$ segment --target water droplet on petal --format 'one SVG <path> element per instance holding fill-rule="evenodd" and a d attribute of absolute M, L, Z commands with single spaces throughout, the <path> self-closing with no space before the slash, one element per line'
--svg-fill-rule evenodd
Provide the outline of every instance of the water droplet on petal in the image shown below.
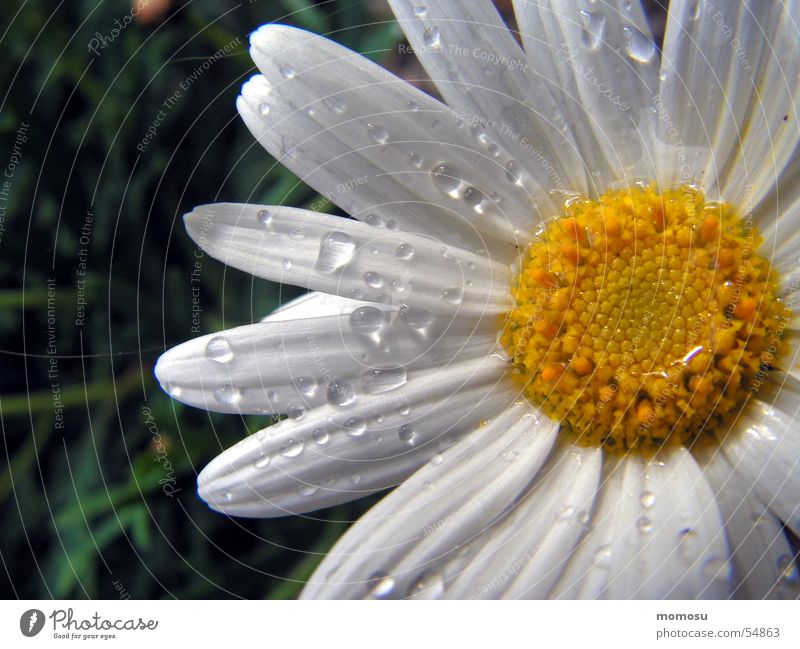
<path fill-rule="evenodd" d="M 282 446 L 280 450 L 280 454 L 285 457 L 289 458 L 293 458 L 298 456 L 304 450 L 304 445 L 299 441 L 294 439 L 290 439 L 285 442 Z"/>
<path fill-rule="evenodd" d="M 625 51 L 630 58 L 640 63 L 648 63 L 652 61 L 657 51 L 655 44 L 648 36 L 632 25 L 623 25 L 622 29 L 625 46 Z"/>
<path fill-rule="evenodd" d="M 411 244 L 404 243 L 399 245 L 396 250 L 396 257 L 400 259 L 406 260 L 410 260 L 414 255 L 415 250 Z"/>
<path fill-rule="evenodd" d="M 640 495 L 640 501 L 642 508 L 647 509 L 651 508 L 655 504 L 656 498 L 655 494 L 651 492 L 647 491 L 643 491 Z"/>
<path fill-rule="evenodd" d="M 308 397 L 313 397 L 317 390 L 317 383 L 313 378 L 307 377 L 298 377 L 293 382 L 296 390 L 302 395 Z"/>
<path fill-rule="evenodd" d="M 270 112 L 271 109 L 269 104 L 265 103 L 261 103 L 258 108 L 259 112 L 262 116 L 267 116 Z"/>
<path fill-rule="evenodd" d="M 557 521 L 566 521 L 571 519 L 575 516 L 576 510 L 572 507 L 567 506 L 563 508 L 558 514 L 556 518 Z"/>
<path fill-rule="evenodd" d="M 320 249 L 315 266 L 316 269 L 327 273 L 331 273 L 344 266 L 352 260 L 356 247 L 356 242 L 347 234 L 339 231 L 335 231 L 327 234 L 320 245 Z"/>
<path fill-rule="evenodd" d="M 460 304 L 463 298 L 463 291 L 459 288 L 451 288 L 443 291 L 441 296 L 443 301 L 449 304 L 456 305 Z"/>
<path fill-rule="evenodd" d="M 362 376 L 362 389 L 368 394 L 378 394 L 390 391 L 402 386 L 407 382 L 407 371 L 403 368 L 394 368 L 390 369 L 374 369 L 367 372 Z"/>
<path fill-rule="evenodd" d="M 282 268 L 287 271 L 291 269 L 293 265 L 291 260 L 289 259 L 284 259 L 282 262 Z"/>
<path fill-rule="evenodd" d="M 228 363 L 233 359 L 234 355 L 232 348 L 228 340 L 224 337 L 220 336 L 216 336 L 210 340 L 206 346 L 205 353 L 207 358 L 218 363 L 224 364 Z"/>
<path fill-rule="evenodd" d="M 305 408 L 298 406 L 290 406 L 287 410 L 287 414 L 289 418 L 296 420 L 300 419 L 304 416 L 305 412 Z"/>
<path fill-rule="evenodd" d="M 423 17 L 428 14 L 427 13 L 428 9 L 424 6 L 415 6 L 413 9 L 415 16 L 419 17 Z"/>
<path fill-rule="evenodd" d="M 286 64 L 282 64 L 279 68 L 281 75 L 286 79 L 290 79 L 294 77 L 296 73 L 294 69 L 290 65 Z"/>
<path fill-rule="evenodd" d="M 413 152 L 409 154 L 408 159 L 412 166 L 417 169 L 421 168 L 423 164 L 423 158 L 417 152 Z"/>
<path fill-rule="evenodd" d="M 729 582 L 732 578 L 733 572 L 731 563 L 725 559 L 717 557 L 712 557 L 705 562 L 702 568 L 702 572 L 705 579 L 712 581 L 720 581 Z"/>
<path fill-rule="evenodd" d="M 344 421 L 343 425 L 349 435 L 356 437 L 363 435 L 366 430 L 366 421 L 361 417 L 353 416 Z"/>
<path fill-rule="evenodd" d="M 413 599 L 436 600 L 443 599 L 445 592 L 443 579 L 441 573 L 437 570 L 428 570 L 414 580 L 409 588 L 406 596 Z"/>
<path fill-rule="evenodd" d="M 611 566 L 612 552 L 612 546 L 609 544 L 598 547 L 593 556 L 593 561 L 596 566 L 600 568 L 607 569 Z"/>
<path fill-rule="evenodd" d="M 648 533 L 652 530 L 653 526 L 652 522 L 649 518 L 645 516 L 641 516 L 637 522 L 637 526 L 640 532 L 644 534 Z"/>
<path fill-rule="evenodd" d="M 778 569 L 781 581 L 790 584 L 797 584 L 800 579 L 797 564 L 792 556 L 788 555 L 781 555 L 777 561 L 777 569 Z"/>
<path fill-rule="evenodd" d="M 403 442 L 411 446 L 415 445 L 417 434 L 414 430 L 411 425 L 406 424 L 401 426 L 398 432 L 399 439 Z"/>
<path fill-rule="evenodd" d="M 313 438 L 316 443 L 321 446 L 324 445 L 329 441 L 330 437 L 329 433 L 325 430 L 321 428 L 316 428 L 313 433 Z"/>
<path fill-rule="evenodd" d="M 382 216 L 374 214 L 370 214 L 366 216 L 365 221 L 368 225 L 379 228 L 384 226 L 384 220 Z"/>
<path fill-rule="evenodd" d="M 441 454 L 437 454 L 432 457 L 430 461 L 431 465 L 436 466 L 438 466 L 442 464 L 444 460 L 443 456 Z"/>
<path fill-rule="evenodd" d="M 242 393 L 238 388 L 230 384 L 226 384 L 214 390 L 213 394 L 216 400 L 221 403 L 227 405 L 235 405 L 241 401 Z"/>
<path fill-rule="evenodd" d="M 266 454 L 261 454 L 256 460 L 253 464 L 256 469 L 261 469 L 265 467 L 269 464 L 270 460 L 270 456 Z"/>
<path fill-rule="evenodd" d="M 373 288 L 380 288 L 383 284 L 383 280 L 382 276 L 378 273 L 373 271 L 369 271 L 364 274 L 364 280 L 367 285 Z"/>
<path fill-rule="evenodd" d="M 315 485 L 309 484 L 303 484 L 300 489 L 300 494 L 303 496 L 309 497 L 313 495 L 319 491 L 319 487 Z"/>
<path fill-rule="evenodd" d="M 441 43 L 441 36 L 439 28 L 435 26 L 431 26 L 426 28 L 423 34 L 423 38 L 425 45 L 429 47 L 436 48 L 440 47 Z"/>
<path fill-rule="evenodd" d="M 388 131 L 383 127 L 379 125 L 368 123 L 367 128 L 373 140 L 380 144 L 384 144 L 388 141 L 389 137 Z"/>
<path fill-rule="evenodd" d="M 584 46 L 591 51 L 597 50 L 602 42 L 606 23 L 604 15 L 600 12 L 580 10 L 579 12 L 583 25 L 581 36 L 581 40 Z"/>
<path fill-rule="evenodd" d="M 460 189 L 463 183 L 459 176 L 458 172 L 450 163 L 441 162 L 434 166 L 431 172 L 434 181 L 440 189 L 453 198 L 458 198 L 460 195 Z"/>
<path fill-rule="evenodd" d="M 403 306 L 399 313 L 399 318 L 413 329 L 421 331 L 428 327 L 431 323 L 433 319 L 433 314 L 427 310 L 422 308 Z"/>
<path fill-rule="evenodd" d="M 383 327 L 384 321 L 384 315 L 382 311 L 376 307 L 366 306 L 355 309 L 349 316 L 349 324 L 352 330 L 356 333 L 368 335 L 376 333 Z"/>
<path fill-rule="evenodd" d="M 272 220 L 272 216 L 271 211 L 264 209 L 258 211 L 257 216 L 258 221 L 264 226 L 268 226 Z"/>
<path fill-rule="evenodd" d="M 693 561 L 697 555 L 698 549 L 698 541 L 696 533 L 690 528 L 683 528 L 678 535 L 678 544 L 682 557 L 689 561 Z"/>
<path fill-rule="evenodd" d="M 345 114 L 345 108 L 339 101 L 327 96 L 322 98 L 322 101 L 324 106 L 332 113 L 339 115 Z"/>
<path fill-rule="evenodd" d="M 231 492 L 227 490 L 220 491 L 220 495 L 224 501 L 230 501 L 234 498 Z"/>
<path fill-rule="evenodd" d="M 327 399 L 330 404 L 341 407 L 352 403 L 356 397 L 354 387 L 348 382 L 341 379 L 336 379 L 329 383 L 327 390 Z"/>
<path fill-rule="evenodd" d="M 376 572 L 371 575 L 368 581 L 366 596 L 371 599 L 387 599 L 391 597 L 395 589 L 395 583 L 394 579 L 384 572 Z"/>
<path fill-rule="evenodd" d="M 401 405 L 397 407 L 396 412 L 398 415 L 405 416 L 409 414 L 410 412 L 410 406 L 407 404 L 401 404 Z"/>
<path fill-rule="evenodd" d="M 419 110 L 419 104 L 414 101 L 411 101 L 407 102 L 407 108 L 409 111 L 416 112 Z"/>
<path fill-rule="evenodd" d="M 511 159 L 506 165 L 506 176 L 509 181 L 516 184 L 521 184 L 521 173 L 520 168 L 517 162 Z"/>
<path fill-rule="evenodd" d="M 362 479 L 360 474 L 354 474 L 350 476 L 350 480 L 352 484 L 357 485 L 361 482 L 361 478 Z"/>
<path fill-rule="evenodd" d="M 693 20 L 697 20 L 700 18 L 702 11 L 702 4 L 699 0 L 695 0 L 692 5 L 690 9 L 690 15 Z"/>

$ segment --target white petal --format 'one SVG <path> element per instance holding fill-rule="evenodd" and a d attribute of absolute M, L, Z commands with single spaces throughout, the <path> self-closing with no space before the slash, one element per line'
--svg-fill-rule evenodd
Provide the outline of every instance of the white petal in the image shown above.
<path fill-rule="evenodd" d="M 263 146 L 305 181 L 355 217 L 366 221 L 371 214 L 386 222 L 393 219 L 400 229 L 428 234 L 471 250 L 485 249 L 510 261 L 514 256 L 519 237 L 526 238 L 534 207 L 525 187 L 507 174 L 504 161 L 487 155 L 452 110 L 362 57 L 326 39 L 294 28 L 267 24 L 251 36 L 251 55 L 265 76 L 257 76 L 245 84 L 236 106 L 248 127 Z M 288 79 L 281 71 L 291 64 L 294 74 Z"/>
<path fill-rule="evenodd" d="M 306 598 L 335 598 L 373 596 L 396 597 L 413 597 L 419 587 L 432 579 L 428 570 L 457 553 L 458 549 L 495 522 L 520 493 L 545 460 L 555 438 L 557 425 L 549 420 L 539 421 L 527 401 L 514 405 L 421 469 L 372 509 L 340 540 L 317 570 L 303 593 Z"/>
<path fill-rule="evenodd" d="M 654 175 L 652 159 L 652 122 L 651 101 L 657 89 L 658 53 L 640 3 L 614 0 L 593 6 L 574 0 L 515 0 L 514 7 L 525 48 L 532 66 L 546 78 L 554 80 L 556 84 L 550 87 L 558 102 L 564 106 L 582 157 L 589 169 L 592 179 L 590 190 L 601 193 L 611 184 Z"/>
<path fill-rule="evenodd" d="M 472 128 L 481 145 L 492 155 L 499 156 L 498 144 L 506 149 L 545 192 L 550 189 L 588 193 L 585 171 L 561 105 L 552 96 L 546 79 L 535 72 L 535 62 L 530 63 L 490 0 L 473 0 L 467 3 L 454 0 L 444 0 L 425 6 L 423 12 L 415 0 L 390 0 L 390 4 L 414 51 L 446 101 Z M 545 205 L 550 201 L 546 195 L 541 194 L 536 198 Z"/>
<path fill-rule="evenodd" d="M 722 184 L 722 195 L 728 200 L 756 205 L 775 188 L 785 169 L 796 160 L 797 147 L 800 142 L 800 123 L 797 118 L 800 105 L 800 85 L 798 81 L 798 66 L 800 62 L 800 39 L 797 34 L 800 21 L 800 4 L 794 3 L 758 3 L 771 5 L 772 11 L 762 22 L 752 26 L 752 45 L 748 48 L 747 39 L 741 38 L 742 44 L 734 49 L 734 58 L 741 67 L 752 66 L 755 71 L 756 85 L 752 91 L 747 114 L 739 126 L 742 141 L 734 149 L 735 155 L 725 173 Z"/>
<path fill-rule="evenodd" d="M 478 255 L 415 234 L 378 231 L 358 221 L 294 208 L 222 203 L 198 207 L 184 217 L 189 234 L 205 252 L 229 265 L 264 278 L 340 295 L 356 300 L 407 305 L 435 312 L 456 313 L 461 317 L 500 313 L 507 309 L 510 280 L 509 268 Z M 258 217 L 266 211 L 269 217 Z"/>
<path fill-rule="evenodd" d="M 721 198 L 742 205 L 746 192 L 751 193 L 748 202 L 752 207 L 753 189 L 746 181 L 737 187 L 725 182 L 725 177 L 741 148 L 741 137 L 749 137 L 743 130 L 748 112 L 754 102 L 753 92 L 757 82 L 758 63 L 764 49 L 769 47 L 771 30 L 775 27 L 779 4 L 756 1 L 723 3 L 712 6 L 690 0 L 671 2 L 662 58 L 662 78 L 657 122 L 659 138 L 664 147 L 659 177 L 664 185 L 693 181 L 705 188 L 711 198 Z"/>
<path fill-rule="evenodd" d="M 411 310 L 397 311 L 389 307 L 366 306 L 357 308 L 350 315 L 262 322 L 196 338 L 170 349 L 158 361 L 154 372 L 165 391 L 183 403 L 213 411 L 252 414 L 280 413 L 293 415 L 328 402 L 349 406 L 352 401 L 399 388 L 419 369 L 446 365 L 458 359 L 486 356 L 494 349 L 496 332 L 464 329 L 460 320 L 453 323 Z"/>
<path fill-rule="evenodd" d="M 357 308 L 367 306 L 381 306 L 378 304 L 360 301 L 331 294 L 313 291 L 285 303 L 260 321 L 265 322 L 273 322 L 336 315 L 349 315 Z"/>
<path fill-rule="evenodd" d="M 632 457 L 625 458 L 615 470 L 610 491 L 616 502 L 609 502 L 605 493 L 595 520 L 599 522 L 580 548 L 580 555 L 568 566 L 557 587 L 556 594 L 561 597 L 587 597 L 663 599 L 717 598 L 727 596 L 731 588 L 730 573 L 721 567 L 727 565 L 729 552 L 712 492 L 691 454 L 683 448 L 663 454 L 648 462 Z"/>
<path fill-rule="evenodd" d="M 458 562 L 459 572 L 445 586 L 448 598 L 544 598 L 559 576 L 586 524 L 598 486 L 602 468 L 602 452 L 598 449 L 565 446 L 555 451 L 532 487 L 501 522 L 486 531 L 471 545 L 469 553 Z"/>
<path fill-rule="evenodd" d="M 296 420 L 284 420 L 245 439 L 219 456 L 204 469 L 198 480 L 200 496 L 214 508 L 232 515 L 256 517 L 272 517 L 305 512 L 351 500 L 397 484 L 426 462 L 514 400 L 514 391 L 504 380 L 504 365 L 490 357 L 421 373 L 401 389 L 359 400 L 346 410 L 324 405 Z"/>
<path fill-rule="evenodd" d="M 753 491 L 753 485 L 744 480 L 733 468 L 721 452 L 703 454 L 704 473 L 714 491 L 716 500 L 722 514 L 733 555 L 735 574 L 733 592 L 736 597 L 747 599 L 758 599 L 787 596 L 794 598 L 798 595 L 797 586 L 784 576 L 793 561 L 793 552 L 779 522 Z"/>
<path fill-rule="evenodd" d="M 774 406 L 755 400 L 744 411 L 736 427 L 723 444 L 722 449 L 737 471 L 750 483 L 754 485 L 755 492 L 768 507 L 795 533 L 800 533 L 800 433 L 797 420 L 797 406 L 785 411 L 781 408 L 786 405 L 779 400 Z"/>

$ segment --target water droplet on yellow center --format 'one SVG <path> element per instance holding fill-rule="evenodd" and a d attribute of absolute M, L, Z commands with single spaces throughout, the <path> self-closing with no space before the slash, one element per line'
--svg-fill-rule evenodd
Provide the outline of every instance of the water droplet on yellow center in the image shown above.
<path fill-rule="evenodd" d="M 500 336 L 526 395 L 547 414 L 563 423 L 563 430 L 582 444 L 623 452 L 635 449 L 650 453 L 665 445 L 686 445 L 722 437 L 739 411 L 764 382 L 768 371 L 775 366 L 790 313 L 777 296 L 777 280 L 767 261 L 756 253 L 761 238 L 750 220 L 740 218 L 730 204 L 706 202 L 700 190 L 686 186 L 660 193 L 654 186 L 608 191 L 597 200 L 572 199 L 523 255 L 520 272 L 511 291 L 514 303 Z"/>

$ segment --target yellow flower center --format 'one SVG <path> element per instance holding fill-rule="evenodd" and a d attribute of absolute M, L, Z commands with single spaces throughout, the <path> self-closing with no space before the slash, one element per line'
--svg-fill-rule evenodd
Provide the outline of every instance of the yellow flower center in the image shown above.
<path fill-rule="evenodd" d="M 755 252 L 761 240 L 749 217 L 742 219 L 730 204 L 706 202 L 702 191 L 686 186 L 660 193 L 654 186 L 609 191 L 596 200 L 572 198 L 565 203 L 560 217 L 553 220 L 523 256 L 521 268 L 512 291 L 514 302 L 500 337 L 527 396 L 581 443 L 624 453 L 634 449 L 650 453 L 665 445 L 687 445 L 720 438 L 752 394 L 758 391 L 776 360 L 790 313 L 777 296 L 777 282 L 768 262 Z"/>

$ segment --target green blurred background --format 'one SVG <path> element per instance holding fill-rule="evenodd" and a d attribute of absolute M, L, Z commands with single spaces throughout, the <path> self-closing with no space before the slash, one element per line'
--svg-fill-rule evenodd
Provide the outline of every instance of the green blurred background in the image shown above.
<path fill-rule="evenodd" d="M 260 521 L 231 519 L 208 510 L 195 494 L 196 473 L 222 449 L 269 423 L 267 418 L 214 415 L 173 402 L 157 386 L 151 370 L 162 351 L 193 336 L 193 295 L 197 301 L 200 334 L 252 322 L 300 292 L 227 270 L 209 257 L 202 258 L 199 281 L 191 281 L 196 249 L 182 228 L 181 215 L 199 204 L 222 200 L 309 205 L 318 197 L 257 145 L 236 113 L 234 102 L 243 81 L 256 71 L 247 53 L 247 34 L 264 22 L 279 21 L 323 33 L 386 64 L 407 65 L 396 58 L 401 35 L 384 4 L 360 0 L 172 1 L 151 0 L 150 7 L 133 15 L 131 0 L 4 1 L 0 19 L 0 81 L 0 219 L 0 421 L 4 438 L 0 466 L 0 595 L 6 598 L 139 598 L 294 597 L 328 548 L 375 498 L 302 517 Z"/>

